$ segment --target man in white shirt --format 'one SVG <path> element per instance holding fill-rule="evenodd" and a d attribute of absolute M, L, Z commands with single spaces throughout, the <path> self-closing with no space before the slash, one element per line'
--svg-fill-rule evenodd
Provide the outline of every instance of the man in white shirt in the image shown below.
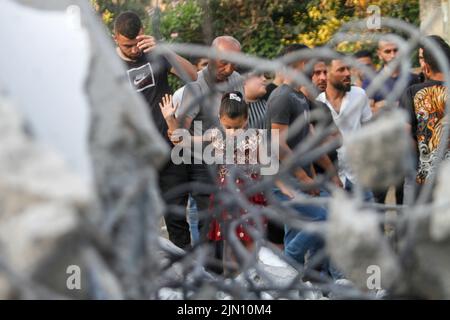
<path fill-rule="evenodd" d="M 330 110 L 335 123 L 342 135 L 343 139 L 343 143 L 342 147 L 338 149 L 339 177 L 347 190 L 352 190 L 352 185 L 356 182 L 354 175 L 345 158 L 346 139 L 349 135 L 360 129 L 363 124 L 371 119 L 372 115 L 368 98 L 364 90 L 355 86 L 351 86 L 351 71 L 350 66 L 341 59 L 336 59 L 326 60 L 328 77 L 326 90 L 317 97 L 318 101 L 325 103 Z"/>

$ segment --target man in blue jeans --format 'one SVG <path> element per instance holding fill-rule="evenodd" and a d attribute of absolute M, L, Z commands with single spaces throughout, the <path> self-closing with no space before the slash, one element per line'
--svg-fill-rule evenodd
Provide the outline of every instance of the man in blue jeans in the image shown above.
<path fill-rule="evenodd" d="M 280 151 L 279 155 L 281 162 L 292 159 L 295 148 L 301 144 L 311 132 L 310 111 L 310 101 L 301 90 L 302 86 L 295 82 L 293 77 L 286 75 L 284 83 L 275 89 L 270 96 L 267 104 L 266 127 L 279 131 L 279 145 Z M 308 251 L 313 254 L 323 247 L 323 241 L 319 236 L 305 231 L 292 229 L 287 226 L 285 231 L 285 254 L 304 265 L 304 256 Z M 314 172 L 310 164 L 294 168 L 288 177 L 284 177 L 284 183 L 288 178 L 293 180 L 294 190 L 302 190 L 312 196 L 320 196 L 320 190 L 314 186 Z M 298 212 L 300 220 L 321 221 L 326 219 L 326 209 L 318 206 L 294 204 L 293 208 Z M 289 201 L 293 195 L 292 189 L 278 180 L 279 189 L 275 189 L 275 196 L 281 201 Z M 317 164 L 323 168 L 325 172 L 337 172 L 328 156 L 324 155 L 317 160 Z M 289 67 L 298 72 L 304 72 L 307 60 L 298 60 L 290 63 Z M 297 44 L 285 48 L 285 58 L 299 50 L 310 50 L 306 46 Z M 296 121 L 305 120 L 305 125 L 294 133 L 289 132 Z M 343 185 L 335 174 L 332 179 L 335 184 L 341 187 Z"/>
<path fill-rule="evenodd" d="M 309 249 L 311 256 L 325 245 L 324 244 L 323 240 L 319 235 L 292 228 L 288 225 L 285 225 L 285 234 L 284 238 L 285 248 L 285 254 L 301 264 L 304 264 L 305 260 L 305 256 Z M 325 208 L 318 206 L 295 203 L 289 204 L 286 205 L 297 212 L 299 219 L 306 222 L 323 221 L 327 219 L 327 212 Z M 277 187 L 274 191 L 276 198 L 282 202 L 289 202 L 291 199 L 279 189 Z"/>

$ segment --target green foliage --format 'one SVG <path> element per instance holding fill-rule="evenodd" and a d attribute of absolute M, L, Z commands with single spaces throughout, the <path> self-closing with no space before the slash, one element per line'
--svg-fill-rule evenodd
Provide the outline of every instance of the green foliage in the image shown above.
<path fill-rule="evenodd" d="M 121 11 L 130 10 L 136 11 L 144 20 L 147 32 L 160 34 L 167 41 L 195 43 L 207 43 L 216 36 L 224 34 L 232 35 L 241 41 L 244 52 L 270 58 L 276 56 L 282 46 L 289 43 L 303 43 L 310 46 L 321 45 L 328 42 L 336 31 L 346 22 L 356 19 L 363 19 L 368 16 L 366 10 L 369 5 L 378 5 L 381 9 L 381 15 L 400 19 L 418 26 L 420 22 L 419 17 L 419 0 L 307 0 L 303 1 L 293 0 L 195 0 L 161 1 L 162 12 L 154 11 L 152 26 L 148 13 L 149 0 L 90 0 L 111 30 L 113 20 Z M 357 50 L 367 46 L 366 44 L 343 44 L 340 49 L 348 52 Z M 206 23 L 209 19 L 210 25 Z"/>
<path fill-rule="evenodd" d="M 188 0 L 174 6 L 169 6 L 162 14 L 160 25 L 160 32 L 165 39 L 177 42 L 204 43 L 202 29 L 202 25 L 204 14 L 202 9 L 196 0 Z"/>
<path fill-rule="evenodd" d="M 128 10 L 136 12 L 140 17 L 146 26 L 150 21 L 147 12 L 148 0 L 91 0 L 91 3 L 97 12 L 101 15 L 102 19 L 111 32 L 113 30 L 113 26 L 114 20 L 120 13 Z"/>
<path fill-rule="evenodd" d="M 149 0 L 91 0 L 94 6 L 110 29 L 112 29 L 113 20 L 121 11 L 132 10 L 138 13 L 144 21 L 146 32 L 160 37 L 169 42 L 177 42 L 207 44 L 216 36 L 225 34 L 232 35 L 240 41 L 244 52 L 262 57 L 271 58 L 275 57 L 282 46 L 291 43 L 302 43 L 312 47 L 327 43 L 341 26 L 348 21 L 359 19 L 365 19 L 368 15 L 366 11 L 369 5 L 377 5 L 381 8 L 381 16 L 401 19 L 419 27 L 419 0 L 260 0 L 196 0 L 160 1 L 161 10 L 152 10 L 150 20 Z M 367 40 L 353 43 L 342 43 L 337 49 L 347 52 L 354 52 L 361 49 L 371 49 L 375 45 Z M 175 87 L 179 86 L 179 82 L 172 77 L 169 82 Z"/>

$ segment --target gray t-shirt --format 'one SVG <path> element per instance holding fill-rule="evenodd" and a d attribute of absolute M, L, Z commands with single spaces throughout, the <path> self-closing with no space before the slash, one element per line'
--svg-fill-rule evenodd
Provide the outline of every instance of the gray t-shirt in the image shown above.
<path fill-rule="evenodd" d="M 309 113 L 310 111 L 309 104 L 305 96 L 301 92 L 295 91 L 290 85 L 283 84 L 275 89 L 271 94 L 267 105 L 266 124 L 267 128 L 271 128 L 271 125 L 275 123 L 290 126 L 296 121 L 298 117 L 302 117 L 307 124 L 302 127 L 302 129 L 293 134 L 290 133 L 288 127 L 288 135 L 287 144 L 292 150 L 305 139 L 309 132 Z"/>
<path fill-rule="evenodd" d="M 208 66 L 200 72 L 197 80 L 187 84 L 184 90 L 180 106 L 177 111 L 176 116 L 180 118 L 187 116 L 193 119 L 190 130 L 193 135 L 202 135 L 208 129 L 219 126 L 219 113 L 220 105 L 223 94 L 232 91 L 240 91 L 243 95 L 243 79 L 239 73 L 233 72 L 225 82 L 215 84 L 214 77 Z M 201 120 L 201 127 L 197 125 L 194 124 Z"/>

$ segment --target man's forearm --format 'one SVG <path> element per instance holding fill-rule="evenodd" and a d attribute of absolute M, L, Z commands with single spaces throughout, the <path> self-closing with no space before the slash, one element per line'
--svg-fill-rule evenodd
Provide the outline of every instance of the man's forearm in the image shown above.
<path fill-rule="evenodd" d="M 287 144 L 283 143 L 281 143 L 280 147 L 280 151 L 279 158 L 280 156 L 280 161 L 285 161 L 285 160 L 290 158 L 294 155 L 292 151 Z M 313 179 L 307 174 L 305 170 L 301 168 L 297 168 L 296 170 L 295 168 L 295 176 L 302 182 L 306 183 L 310 183 Z"/>
<path fill-rule="evenodd" d="M 174 54 L 177 65 L 178 66 L 183 70 L 184 70 L 191 80 L 193 81 L 197 80 L 197 71 L 194 65 L 192 65 L 189 61 L 182 57 L 176 54 Z M 180 77 L 181 75 L 175 67 L 173 67 L 172 70 L 173 73 Z"/>
<path fill-rule="evenodd" d="M 316 162 L 319 166 L 327 172 L 329 172 L 336 176 L 337 172 L 332 162 L 328 156 L 329 155 L 322 155 Z"/>

